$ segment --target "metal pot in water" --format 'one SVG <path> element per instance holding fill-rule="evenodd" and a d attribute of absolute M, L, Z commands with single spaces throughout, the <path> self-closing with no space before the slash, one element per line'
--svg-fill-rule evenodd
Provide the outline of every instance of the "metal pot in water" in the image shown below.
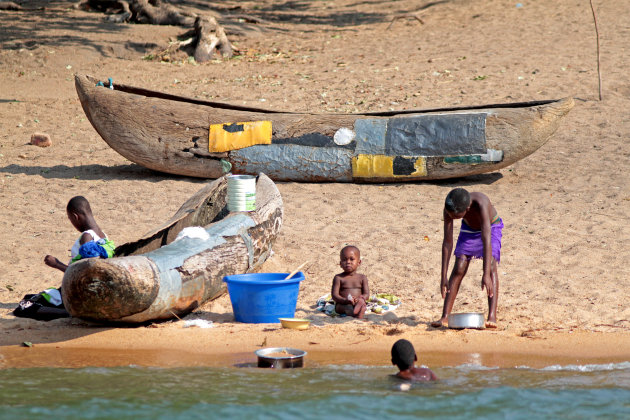
<path fill-rule="evenodd" d="M 284 347 L 278 347 L 276 348 L 266 348 L 255 351 L 255 353 L 258 358 L 258 367 L 279 368 L 295 368 L 303 366 L 303 360 L 307 352 L 302 350 Z"/>
<path fill-rule="evenodd" d="M 481 313 L 453 313 L 448 315 L 448 327 L 454 329 L 472 328 L 477 329 L 481 329 L 485 327 L 484 315 Z"/>

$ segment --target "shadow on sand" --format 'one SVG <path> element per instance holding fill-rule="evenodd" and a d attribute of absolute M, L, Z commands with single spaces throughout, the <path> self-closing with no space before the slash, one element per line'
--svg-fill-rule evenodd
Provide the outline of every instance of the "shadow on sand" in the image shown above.
<path fill-rule="evenodd" d="M 74 166 L 61 165 L 49 166 L 24 166 L 15 164 L 11 164 L 0 168 L 0 173 L 11 175 L 16 175 L 20 174 L 32 176 L 41 176 L 46 179 L 70 179 L 93 180 L 142 180 L 152 182 L 159 182 L 165 180 L 180 179 L 194 182 L 196 181 L 201 184 L 207 182 L 207 179 L 186 177 L 184 176 L 163 173 L 151 170 L 135 164 L 108 166 L 93 164 Z"/>

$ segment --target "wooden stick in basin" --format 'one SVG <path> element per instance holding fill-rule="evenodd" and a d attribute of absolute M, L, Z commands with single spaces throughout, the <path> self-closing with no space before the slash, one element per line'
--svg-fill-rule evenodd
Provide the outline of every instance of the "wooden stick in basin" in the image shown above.
<path fill-rule="evenodd" d="M 308 263 L 308 261 L 303 263 L 299 266 L 287 276 L 284 280 L 290 279 L 292 277 L 302 268 Z"/>

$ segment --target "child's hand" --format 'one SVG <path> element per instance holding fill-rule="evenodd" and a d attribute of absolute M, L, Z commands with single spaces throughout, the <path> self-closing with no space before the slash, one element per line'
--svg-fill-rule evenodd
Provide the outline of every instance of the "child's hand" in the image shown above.
<path fill-rule="evenodd" d="M 57 265 L 58 261 L 57 258 L 56 258 L 51 255 L 46 255 L 44 259 L 45 264 L 51 267 L 56 268 L 58 264 Z"/>
<path fill-rule="evenodd" d="M 365 299 L 362 295 L 358 295 L 360 296 L 354 297 L 352 298 L 353 302 L 353 305 L 357 305 L 360 301 L 361 300 L 365 301 Z"/>
<path fill-rule="evenodd" d="M 491 275 L 489 273 L 488 275 L 484 274 L 482 278 L 481 287 L 482 291 L 483 290 L 485 286 L 487 293 L 487 294 L 489 298 L 493 298 L 493 287 Z"/>
<path fill-rule="evenodd" d="M 442 298 L 445 298 L 447 292 L 448 293 L 449 291 L 448 284 L 448 280 L 445 278 L 444 277 L 441 281 L 441 292 Z"/>

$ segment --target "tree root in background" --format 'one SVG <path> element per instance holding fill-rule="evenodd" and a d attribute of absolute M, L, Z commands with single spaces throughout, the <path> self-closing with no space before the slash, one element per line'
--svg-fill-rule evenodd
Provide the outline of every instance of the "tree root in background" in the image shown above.
<path fill-rule="evenodd" d="M 0 1 L 0 10 L 16 11 L 23 10 L 21 6 L 13 2 L 7 1 Z"/>

